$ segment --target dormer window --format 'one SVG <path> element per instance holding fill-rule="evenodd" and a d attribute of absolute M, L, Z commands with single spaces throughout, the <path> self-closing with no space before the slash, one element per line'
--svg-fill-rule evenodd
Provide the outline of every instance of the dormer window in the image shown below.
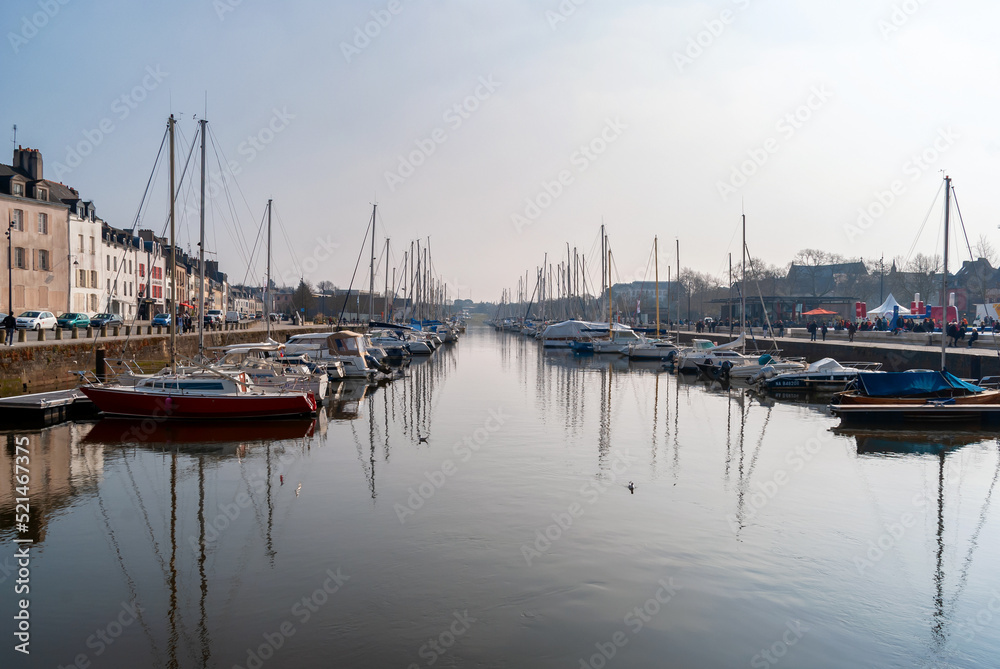
<path fill-rule="evenodd" d="M 36 188 L 37 199 L 42 200 L 48 200 L 48 193 L 47 189 L 40 188 Z"/>
<path fill-rule="evenodd" d="M 14 182 L 12 185 L 12 195 L 17 196 L 23 196 L 24 192 L 24 186 L 22 183 Z"/>

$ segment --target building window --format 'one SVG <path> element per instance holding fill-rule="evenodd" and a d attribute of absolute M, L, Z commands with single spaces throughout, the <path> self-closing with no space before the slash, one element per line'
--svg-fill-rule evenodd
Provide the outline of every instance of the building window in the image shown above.
<path fill-rule="evenodd" d="M 38 213 L 38 230 L 39 234 L 48 234 L 48 215 L 45 213 Z"/>
<path fill-rule="evenodd" d="M 145 268 L 144 263 L 139 263 L 138 267 L 139 269 L 139 277 L 144 279 L 145 275 Z"/>
<path fill-rule="evenodd" d="M 112 280 L 108 279 L 106 280 L 107 284 L 106 292 L 110 293 L 111 289 L 111 281 Z"/>
<path fill-rule="evenodd" d="M 97 296 L 92 293 L 89 297 L 90 311 L 97 312 Z"/>
<path fill-rule="evenodd" d="M 133 270 L 132 269 L 132 261 L 130 260 L 128 260 L 128 273 L 131 274 Z"/>
<path fill-rule="evenodd" d="M 79 236 L 78 234 L 79 249 L 79 253 L 84 253 L 85 249 L 84 239 L 84 235 L 80 234 Z"/>
<path fill-rule="evenodd" d="M 95 253 L 95 239 L 92 235 L 89 239 L 89 249 L 90 255 L 94 255 Z"/>
<path fill-rule="evenodd" d="M 49 251 L 45 250 L 38 250 L 38 269 L 44 271 L 50 270 L 49 255 Z"/>
<path fill-rule="evenodd" d="M 21 269 L 26 269 L 26 253 L 25 249 L 17 246 L 14 250 L 14 267 Z"/>
<path fill-rule="evenodd" d="M 106 270 L 110 272 L 111 270 L 111 257 L 107 255 L 106 260 Z"/>
<path fill-rule="evenodd" d="M 24 185 L 15 181 L 12 185 L 12 194 L 15 196 L 23 196 L 24 192 Z"/>
<path fill-rule="evenodd" d="M 90 280 L 89 287 L 90 287 L 95 289 L 99 287 L 98 280 L 98 274 L 96 270 L 92 270 L 90 273 Z"/>
<path fill-rule="evenodd" d="M 48 192 L 46 189 L 38 188 L 36 186 L 37 199 L 42 200 L 47 200 L 48 196 Z"/>
<path fill-rule="evenodd" d="M 13 229 L 19 231 L 24 231 L 23 222 L 23 211 L 18 209 L 14 209 L 11 220 L 13 224 Z"/>
<path fill-rule="evenodd" d="M 116 273 L 118 269 L 117 262 L 117 258 L 116 256 L 113 260 L 113 268 Z"/>
<path fill-rule="evenodd" d="M 87 270 L 78 270 L 76 287 L 87 287 L 88 278 L 87 275 Z"/>

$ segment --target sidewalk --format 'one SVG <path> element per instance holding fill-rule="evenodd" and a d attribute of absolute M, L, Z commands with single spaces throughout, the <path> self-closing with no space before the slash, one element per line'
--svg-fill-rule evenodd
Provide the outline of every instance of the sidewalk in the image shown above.
<path fill-rule="evenodd" d="M 125 335 L 125 327 L 120 328 L 119 335 L 113 336 L 110 327 L 106 336 L 100 336 L 100 330 L 95 328 L 93 337 L 87 337 L 85 330 L 78 331 L 78 339 L 72 339 L 72 333 L 68 330 L 62 330 L 63 339 L 56 340 L 54 331 L 44 331 L 45 341 L 38 341 L 38 333 L 31 331 L 19 331 L 15 333 L 13 348 L 40 347 L 70 344 L 95 343 L 110 341 L 117 341 L 170 337 L 166 327 L 158 334 L 154 325 L 152 334 L 146 334 L 149 324 L 147 320 L 146 322 L 136 322 L 131 335 Z M 259 331 L 263 335 L 266 330 L 265 323 L 261 321 L 246 322 L 247 327 L 235 330 L 206 330 L 204 334 L 219 334 L 227 332 Z M 286 321 L 279 323 L 272 323 L 272 331 L 296 330 L 319 327 L 312 324 L 305 324 L 298 326 Z M 195 338 L 199 335 L 196 331 L 182 334 L 178 333 L 177 338 Z M 21 332 L 26 332 L 26 341 L 22 342 L 17 341 Z M 0 345 L 0 351 L 11 349 L 5 345 Z"/>

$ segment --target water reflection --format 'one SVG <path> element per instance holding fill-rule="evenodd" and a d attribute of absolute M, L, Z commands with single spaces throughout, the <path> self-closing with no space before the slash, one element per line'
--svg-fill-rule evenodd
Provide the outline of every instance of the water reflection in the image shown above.
<path fill-rule="evenodd" d="M 624 359 L 543 350 L 523 337 L 482 331 L 409 367 L 404 378 L 385 385 L 341 383 L 316 420 L 198 425 L 110 420 L 25 433 L 44 479 L 33 493 L 32 523 L 45 547 L 45 589 L 36 604 L 65 641 L 53 640 L 38 660 L 48 666 L 67 665 L 98 621 L 110 619 L 122 600 L 144 609 L 127 640 L 92 666 L 247 667 L 247 651 L 290 618 L 297 629 L 267 666 L 318 666 L 333 656 L 344 666 L 406 666 L 420 662 L 420 645 L 442 633 L 453 611 L 468 611 L 481 621 L 442 658 L 451 666 L 580 666 L 578 657 L 622 627 L 622 614 L 650 597 L 649 585 L 677 568 L 684 580 L 678 599 L 619 651 L 618 666 L 661 666 L 667 656 L 678 666 L 744 666 L 789 618 L 805 619 L 811 630 L 781 666 L 903 666 L 929 656 L 941 665 L 955 664 L 954 642 L 979 660 L 993 656 L 995 629 L 961 642 L 961 621 L 974 615 L 999 546 L 990 504 L 1000 469 L 995 433 L 847 431 L 812 406 L 772 400 Z M 306 625 L 290 615 L 290 607 L 322 581 L 317 575 L 342 563 L 353 580 Z M 817 459 L 760 506 L 760 493 L 779 469 L 792 471 L 785 456 L 815 433 L 827 438 Z M 576 503 L 586 510 L 528 567 L 519 548 Z M 482 427 L 486 410 L 499 407 L 509 419 L 467 462 L 452 447 Z M 580 494 L 582 483 L 613 480 L 615 455 L 628 450 L 636 464 L 592 500 Z M 858 575 L 853 562 L 880 541 L 879 532 L 892 539 L 883 563 Z M 9 477 L 1 478 L 0 537 L 13 534 L 13 506 Z M 900 540 L 889 532 L 904 511 L 920 519 Z M 439 475 L 446 458 L 458 464 L 456 475 Z M 11 467 L 10 434 L 0 466 Z M 416 500 L 405 519 L 393 508 Z M 637 483 L 634 496 L 623 485 L 631 478 Z"/>
<path fill-rule="evenodd" d="M 969 640 L 966 625 L 960 622 L 958 612 L 980 541 L 980 535 L 987 523 L 993 494 L 1000 475 L 1000 433 L 994 430 L 965 429 L 949 430 L 897 430 L 881 428 L 837 428 L 830 431 L 854 439 L 858 455 L 874 462 L 894 461 L 901 462 L 910 461 L 928 465 L 933 478 L 933 499 L 914 498 L 918 502 L 929 501 L 934 523 L 932 552 L 934 562 L 930 656 L 945 666 L 961 640 Z M 988 487 L 980 498 L 963 495 L 961 489 L 967 464 L 960 461 L 961 449 L 991 443 L 996 457 Z M 960 504 L 974 503 L 976 523 L 971 533 L 964 541 L 960 535 L 961 527 L 954 527 L 949 534 L 946 519 L 946 510 L 958 511 Z M 949 584 L 946 567 L 948 554 L 959 551 L 962 543 L 967 544 L 950 596 L 946 595 Z"/>

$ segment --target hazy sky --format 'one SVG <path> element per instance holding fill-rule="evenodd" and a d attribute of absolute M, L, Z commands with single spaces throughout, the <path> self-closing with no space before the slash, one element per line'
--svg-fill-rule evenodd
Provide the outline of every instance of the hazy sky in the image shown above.
<path fill-rule="evenodd" d="M 917 252 L 939 253 L 939 206 L 917 241 L 945 169 L 952 175 L 972 244 L 983 233 L 996 241 L 998 216 L 1000 4 L 906 0 L 649 2 L 625 0 L 325 2 L 242 0 L 147 2 L 64 0 L 8 0 L 4 4 L 0 122 L 7 132 L 17 123 L 17 143 L 42 150 L 47 177 L 74 186 L 115 227 L 131 227 L 171 111 L 181 118 L 178 152 L 182 164 L 208 100 L 210 168 L 225 154 L 238 174 L 210 205 L 208 243 L 234 282 L 248 274 L 246 244 L 252 246 L 269 196 L 281 221 L 274 243 L 275 274 L 292 284 L 299 274 L 347 287 L 374 200 L 379 204 L 378 244 L 390 235 L 394 266 L 413 239 L 430 237 L 436 271 L 465 297 L 493 301 L 544 257 L 565 257 L 567 241 L 596 269 L 598 228 L 605 221 L 621 281 L 639 278 L 658 234 L 662 263 L 674 263 L 675 239 L 680 239 L 681 264 L 718 275 L 726 271 L 728 252 L 738 257 L 740 206 L 746 210 L 750 253 L 780 265 L 805 246 L 871 259 Z M 195 193 L 183 191 L 179 239 L 186 248 L 197 242 Z M 166 219 L 165 167 L 141 226 L 161 230 Z M 264 267 L 259 251 L 249 275 L 259 281 Z"/>

